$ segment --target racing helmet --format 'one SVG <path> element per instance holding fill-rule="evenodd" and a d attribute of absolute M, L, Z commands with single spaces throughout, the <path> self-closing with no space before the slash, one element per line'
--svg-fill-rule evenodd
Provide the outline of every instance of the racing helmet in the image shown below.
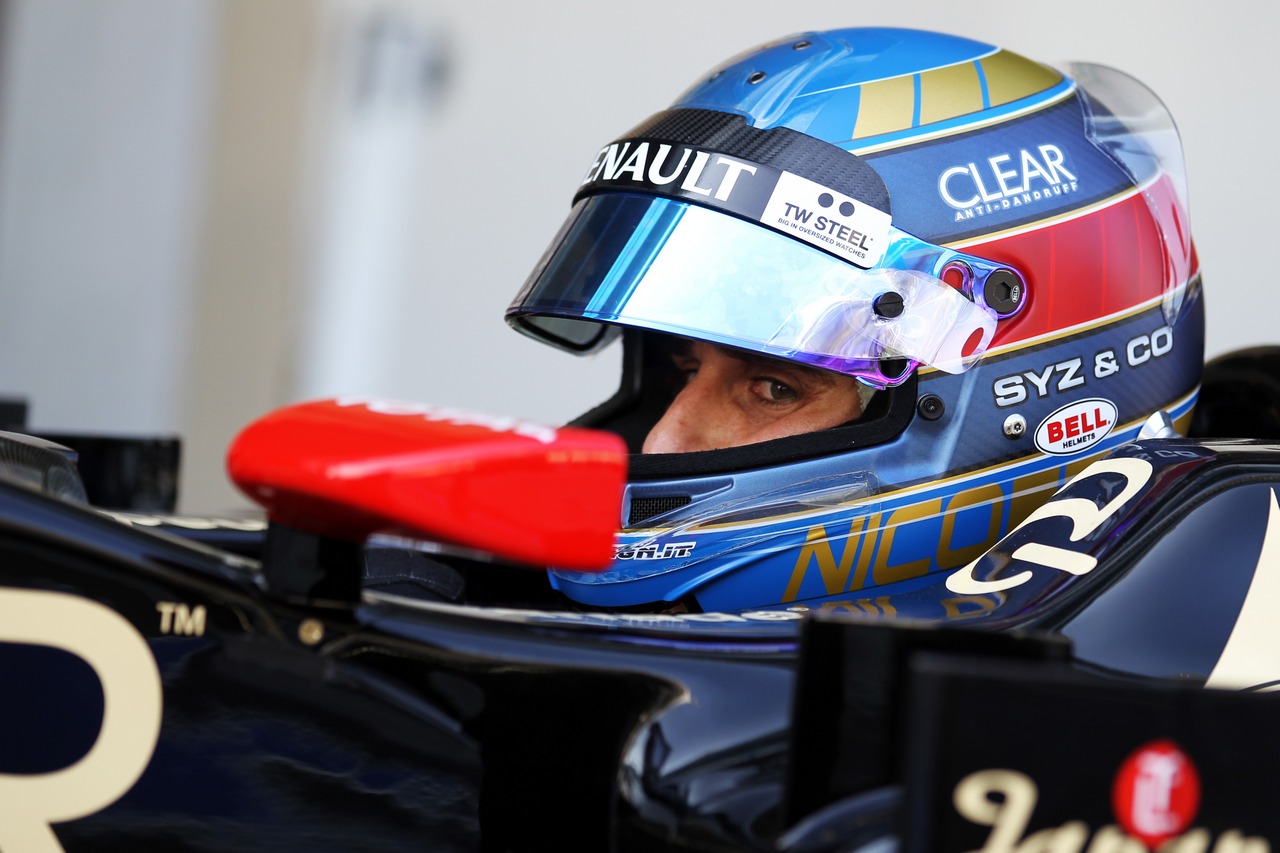
<path fill-rule="evenodd" d="M 760 618 L 788 618 L 813 608 L 929 618 L 979 613 L 998 603 L 994 596 L 957 596 L 944 590 L 945 575 L 971 562 L 1089 462 L 1147 429 L 1185 430 L 1196 398 L 1203 357 L 1203 317 L 1198 261 L 1191 243 L 1181 146 L 1172 119 L 1153 92 L 1118 70 L 1085 64 L 1051 67 L 971 39 L 913 30 L 857 28 L 799 34 L 729 59 L 662 111 L 602 147 L 587 167 L 566 221 L 506 314 L 516 329 L 573 353 L 590 353 L 619 337 L 624 345 L 622 385 L 612 397 L 574 422 L 624 435 L 634 452 L 680 388 L 667 344 L 691 339 L 851 376 L 875 391 L 860 418 L 832 428 L 725 449 L 633 455 L 613 567 L 599 574 L 552 570 L 553 585 L 582 606 L 755 613 Z"/>

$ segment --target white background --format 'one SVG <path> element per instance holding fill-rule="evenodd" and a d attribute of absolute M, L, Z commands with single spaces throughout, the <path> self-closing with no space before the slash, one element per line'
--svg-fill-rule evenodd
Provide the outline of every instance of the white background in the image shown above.
<path fill-rule="evenodd" d="M 1279 297 L 1272 282 L 1279 70 L 1275 59 L 1280 7 L 1261 3 L 982 0 L 861 4 L 648 0 L 644 3 L 367 0 L 81 0 L 6 0 L 0 63 L 0 395 L 26 397 L 35 429 L 184 435 L 184 510 L 211 511 L 242 503 L 222 474 L 222 451 L 240 426 L 272 408 L 294 400 L 346 392 L 389 396 L 561 423 L 608 395 L 616 381 L 616 353 L 580 361 L 529 341 L 508 329 L 500 316 L 564 216 L 575 184 L 599 146 L 665 105 L 722 59 L 762 42 L 808 29 L 868 25 L 916 26 L 975 37 L 1043 61 L 1086 60 L 1116 66 L 1143 80 L 1164 98 L 1182 130 L 1190 179 L 1192 221 L 1203 264 L 1209 308 L 1208 354 L 1273 341 Z"/>

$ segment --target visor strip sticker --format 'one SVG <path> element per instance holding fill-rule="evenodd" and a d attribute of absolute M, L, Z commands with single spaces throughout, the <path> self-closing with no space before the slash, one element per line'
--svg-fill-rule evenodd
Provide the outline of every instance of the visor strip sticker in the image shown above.
<path fill-rule="evenodd" d="M 884 182 L 869 164 L 843 149 L 787 128 L 761 130 L 750 126 L 742 116 L 710 110 L 678 109 L 661 113 L 599 151 L 574 200 L 605 192 L 645 193 L 712 208 L 758 223 L 865 269 L 878 265 L 888 245 L 891 220 L 889 196 Z"/>

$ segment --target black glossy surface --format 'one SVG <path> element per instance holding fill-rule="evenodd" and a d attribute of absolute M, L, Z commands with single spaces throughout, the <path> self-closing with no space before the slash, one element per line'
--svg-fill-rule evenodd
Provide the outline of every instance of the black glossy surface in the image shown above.
<path fill-rule="evenodd" d="M 988 659 L 935 656 L 915 660 L 911 679 L 917 696 L 907 747 L 911 781 L 906 797 L 904 853 L 960 853 L 991 848 L 995 822 L 1002 826 L 1003 850 L 1114 850 L 1123 833 L 1109 843 L 1104 840 L 1121 818 L 1112 796 L 1122 765 L 1138 750 L 1160 740 L 1173 743 L 1189 760 L 1199 784 L 1198 802 L 1183 827 L 1188 836 L 1178 850 L 1269 850 L 1280 840 L 1280 811 L 1275 810 L 1273 793 L 1280 782 L 1280 730 L 1273 724 L 1280 713 L 1280 696 L 1197 689 L 1184 684 L 1129 682 L 1085 676 L 1070 670 Z M 955 790 L 984 772 L 1013 794 L 989 794 L 991 820 L 981 824 L 958 813 Z M 1146 808 L 1164 817 L 1158 782 Z"/>
<path fill-rule="evenodd" d="M 159 742 L 142 778 L 116 804 L 56 828 L 67 849 L 334 849 L 531 850 L 776 849 L 779 842 L 818 850 L 839 826 L 863 839 L 877 838 L 893 802 L 883 785 L 914 781 L 900 766 L 904 722 L 915 704 L 894 685 L 903 654 L 883 655 L 855 641 L 860 631 L 894 648 L 895 634 L 865 623 L 813 623 L 832 632 L 828 643 L 795 648 L 794 635 L 755 629 L 738 633 L 695 622 L 521 617 L 497 618 L 474 606 L 421 604 L 388 596 L 335 596 L 322 603 L 278 561 L 276 583 L 256 563 L 119 522 L 87 508 L 0 483 L 0 589 L 44 589 L 100 602 L 122 616 L 146 639 L 163 680 L 164 712 Z M 1037 582 L 1008 595 L 974 626 L 1003 631 L 1021 627 L 1065 628 L 1086 663 L 1132 684 L 1191 673 L 1195 681 L 1220 651 L 1261 540 L 1258 500 L 1280 477 L 1275 446 L 1243 443 L 1148 442 L 1121 451 L 1150 457 L 1155 475 L 1092 536 L 1074 543 L 1056 520 L 1041 524 L 1037 537 L 1096 555 L 1099 567 L 1082 577 L 1036 571 Z M 36 685 L 26 694 L 12 692 L 0 725 L 26 735 L 0 749 L 0 772 L 48 772 L 86 751 L 103 713 L 92 680 L 74 658 L 39 646 L 0 643 L 0 672 L 8 682 Z M 1102 504 L 1118 484 L 1105 477 L 1079 481 L 1068 495 Z M 177 605 L 204 613 L 201 631 L 179 632 L 163 613 Z M 919 628 L 929 647 L 973 644 L 942 631 Z M 350 582 L 361 566 L 340 556 L 332 566 Z M 1211 534 L 1226 525 L 1230 542 Z M 1033 735 L 1040 724 L 1018 720 Z M 807 687 L 795 694 L 798 671 Z"/>

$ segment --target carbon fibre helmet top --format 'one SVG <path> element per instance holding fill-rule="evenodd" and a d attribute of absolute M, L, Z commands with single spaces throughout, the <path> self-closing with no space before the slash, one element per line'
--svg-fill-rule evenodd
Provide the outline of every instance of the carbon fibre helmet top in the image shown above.
<path fill-rule="evenodd" d="M 507 321 L 525 333 L 573 352 L 589 352 L 623 337 L 623 385 L 612 398 L 574 423 L 618 431 L 636 451 L 680 388 L 665 347 L 672 338 L 694 339 L 852 376 L 877 391 L 858 420 L 831 428 L 737 447 L 684 453 L 634 455 L 614 568 L 598 575 L 553 570 L 553 585 L 586 606 L 682 606 L 697 611 L 814 607 L 960 617 L 995 605 L 991 596 L 955 596 L 941 580 L 970 562 L 1091 460 L 1132 439 L 1155 411 L 1185 429 L 1195 402 L 1203 358 L 1203 316 L 1198 263 L 1191 244 L 1181 147 L 1171 118 L 1154 93 L 1121 72 L 1088 64 L 1054 68 L 988 44 L 941 34 L 899 29 L 846 29 L 798 35 L 742 54 L 717 68 L 661 112 L 600 148 L 575 191 L 571 214 L 508 311 Z"/>

